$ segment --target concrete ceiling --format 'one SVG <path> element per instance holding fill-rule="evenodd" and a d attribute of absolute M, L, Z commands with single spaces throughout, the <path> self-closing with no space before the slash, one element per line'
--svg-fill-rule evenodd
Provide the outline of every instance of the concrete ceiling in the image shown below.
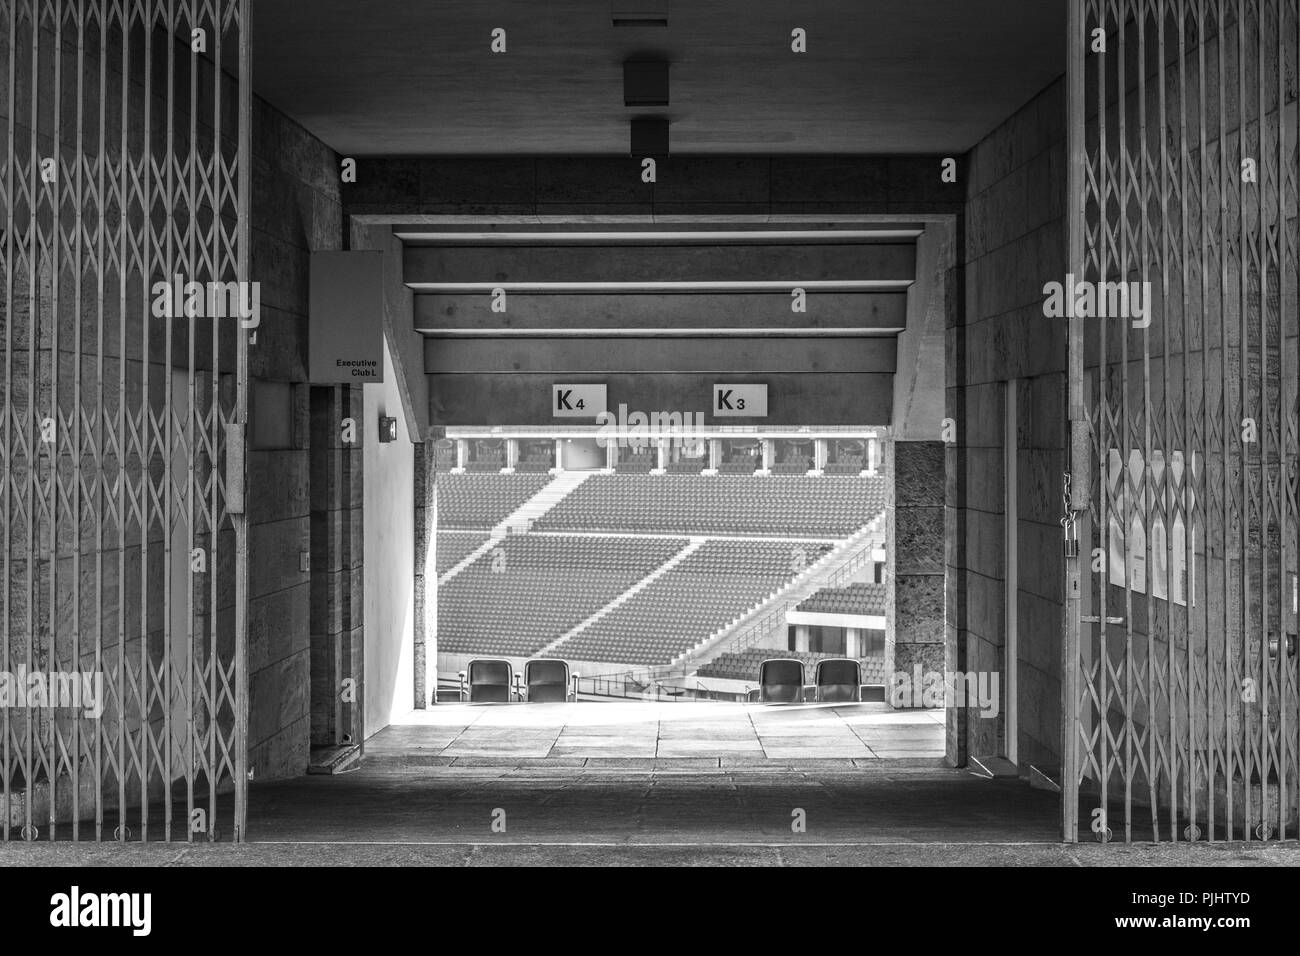
<path fill-rule="evenodd" d="M 630 117 L 662 113 L 671 119 L 673 154 L 955 153 L 967 150 L 1065 70 L 1065 0 L 673 0 L 668 27 L 612 27 L 609 0 L 259 0 L 254 9 L 254 84 L 258 93 L 345 155 L 628 154 Z M 671 63 L 671 106 L 639 111 L 623 107 L 623 60 L 638 54 L 665 55 Z M 507 53 L 490 53 L 491 32 L 499 26 L 507 31 Z M 791 53 L 791 30 L 806 29 L 808 53 Z"/>

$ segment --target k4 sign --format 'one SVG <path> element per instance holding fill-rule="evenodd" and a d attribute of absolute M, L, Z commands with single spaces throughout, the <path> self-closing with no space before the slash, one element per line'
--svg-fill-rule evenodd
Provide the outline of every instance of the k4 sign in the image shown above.
<path fill-rule="evenodd" d="M 715 384 L 713 388 L 713 401 L 712 414 L 716 417 L 728 417 L 765 418 L 768 414 L 767 385 L 760 384 L 720 385 Z"/>
<path fill-rule="evenodd" d="M 552 417 L 593 419 L 607 410 L 606 385 L 576 384 L 574 385 L 552 385 Z"/>

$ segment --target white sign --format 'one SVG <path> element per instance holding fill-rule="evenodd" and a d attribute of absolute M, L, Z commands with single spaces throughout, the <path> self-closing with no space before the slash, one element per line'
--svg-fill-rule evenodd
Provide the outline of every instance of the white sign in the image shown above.
<path fill-rule="evenodd" d="M 310 260 L 309 286 L 310 333 L 308 337 L 309 381 L 313 384 L 384 383 L 383 292 L 383 256 L 378 251 L 312 252 Z"/>
<path fill-rule="evenodd" d="M 719 385 L 715 384 L 713 388 L 713 403 L 712 414 L 716 417 L 731 417 L 764 418 L 768 416 L 767 385 L 755 384 L 731 385 Z"/>
<path fill-rule="evenodd" d="M 575 385 L 552 385 L 552 417 L 563 418 L 586 418 L 593 419 L 607 411 L 606 385 L 579 384 Z"/>

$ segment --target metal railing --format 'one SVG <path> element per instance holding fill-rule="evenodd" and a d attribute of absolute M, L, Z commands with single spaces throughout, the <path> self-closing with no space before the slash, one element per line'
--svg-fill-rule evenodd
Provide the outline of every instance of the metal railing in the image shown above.
<path fill-rule="evenodd" d="M 677 680 L 654 678 L 638 679 L 632 674 L 576 679 L 577 695 L 636 700 L 674 702 L 689 700 L 746 700 L 749 688 L 742 692 L 711 688 L 696 682 L 693 686 L 682 679 Z"/>

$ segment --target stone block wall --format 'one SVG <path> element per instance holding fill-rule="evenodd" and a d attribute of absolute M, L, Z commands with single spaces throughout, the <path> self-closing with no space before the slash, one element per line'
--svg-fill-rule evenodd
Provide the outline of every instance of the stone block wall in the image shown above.
<path fill-rule="evenodd" d="M 945 450 L 942 442 L 896 441 L 885 442 L 886 470 L 894 490 L 887 510 L 886 613 L 885 665 L 887 675 L 907 675 L 910 682 L 918 665 L 922 674 L 944 672 L 944 614 Z M 916 692 L 909 698 L 910 706 L 922 706 L 922 696 Z"/>
<path fill-rule="evenodd" d="M 1060 758 L 1060 638 L 1062 625 L 1064 568 L 1060 525 L 1062 474 L 1066 468 L 1066 323 L 1043 317 L 1042 286 L 1066 274 L 1065 175 L 1066 95 L 1063 77 L 1030 101 L 971 151 L 968 157 L 964 274 L 964 313 L 949 317 L 948 414 L 958 427 L 948 450 L 948 534 L 950 670 L 1001 673 L 998 716 L 982 717 L 973 706 L 949 718 L 969 722 L 964 738 L 972 756 L 1006 754 L 1006 608 L 1005 425 L 1008 382 L 1013 380 L 1018 424 L 1017 453 L 1018 652 L 1016 661 L 1019 762 L 1023 771 L 1030 762 L 1049 767 Z"/>
<path fill-rule="evenodd" d="M 344 646 L 342 634 L 323 628 L 319 599 L 326 599 L 326 618 L 349 624 L 351 580 L 344 581 L 349 524 L 360 515 L 360 500 L 349 510 L 351 489 L 346 452 L 337 448 L 349 387 L 328 388 L 338 421 L 323 429 L 306 379 L 310 252 L 339 250 L 343 237 L 335 153 L 267 103 L 254 99 L 251 279 L 260 283 L 262 320 L 248 354 L 251 380 L 295 384 L 291 391 L 292 447 L 267 450 L 251 448 L 248 456 L 249 544 L 249 765 L 257 780 L 305 773 L 313 735 L 313 711 L 339 696 L 337 687 L 322 701 L 323 688 L 312 684 L 322 634 Z M 313 446 L 328 439 L 336 468 L 319 473 Z M 341 737 L 348 725 L 340 713 L 324 725 Z M 334 535 L 321 537 L 325 515 L 338 520 Z M 250 403 L 250 416 L 260 414 L 254 402 Z M 326 583 L 338 587 L 325 598 Z"/>

